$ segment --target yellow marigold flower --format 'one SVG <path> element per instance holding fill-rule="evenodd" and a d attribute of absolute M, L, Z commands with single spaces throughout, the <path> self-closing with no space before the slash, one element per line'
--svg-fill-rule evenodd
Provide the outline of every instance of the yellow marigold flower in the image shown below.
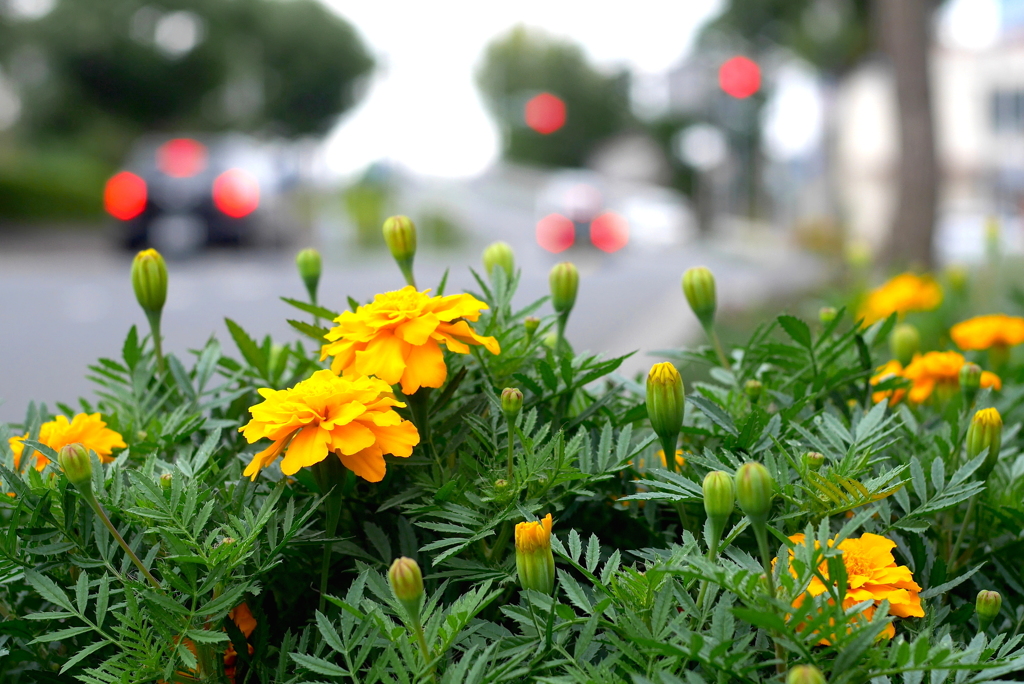
<path fill-rule="evenodd" d="M 950 331 L 950 336 L 960 349 L 967 350 L 986 350 L 996 346 L 1006 347 L 1018 345 L 1024 342 L 1024 318 L 1009 316 L 1002 314 L 992 314 L 972 318 L 954 325 Z"/>
<path fill-rule="evenodd" d="M 440 346 L 442 342 L 454 353 L 469 353 L 469 345 L 482 345 L 493 354 L 501 353 L 499 345 L 495 338 L 478 336 L 466 321 L 477 321 L 486 304 L 467 294 L 431 297 L 427 295 L 430 290 L 419 292 L 411 285 L 400 290 L 377 295 L 372 303 L 361 306 L 354 312 L 346 311 L 335 320 L 336 326 L 326 334 L 327 343 L 321 349 L 321 361 L 333 355 L 331 370 L 347 377 L 365 375 L 378 377 L 392 386 L 400 382 L 405 395 L 415 393 L 420 387 L 440 387 L 446 379 L 447 371 Z"/>
<path fill-rule="evenodd" d="M 865 532 L 860 538 L 848 538 L 839 544 L 848 579 L 848 586 L 843 608 L 848 608 L 869 600 L 875 602 L 860 614 L 865 620 L 873 619 L 875 607 L 885 600 L 890 601 L 889 614 L 900 617 L 921 617 L 925 615 L 919 596 L 921 588 L 913 579 L 911 570 L 906 566 L 898 566 L 891 551 L 897 544 L 885 537 Z M 806 592 L 809 596 L 818 596 L 826 593 L 829 588 L 816 575 L 811 580 Z M 895 635 L 895 627 L 890 623 L 881 635 L 891 638 Z M 805 544 L 805 535 L 796 534 L 789 537 L 795 544 Z M 824 579 L 829 579 L 827 562 L 823 562 L 818 569 Z M 803 594 L 794 601 L 794 606 L 799 606 L 805 598 Z M 790 553 L 791 561 L 795 554 L 791 548 Z"/>
<path fill-rule="evenodd" d="M 909 400 L 916 403 L 921 403 L 927 400 L 937 391 L 941 394 L 955 392 L 959 387 L 959 373 L 966 360 L 961 354 L 951 351 L 941 352 L 933 351 L 916 357 L 903 371 L 902 375 L 913 383 L 909 393 Z M 983 372 L 981 378 L 981 387 L 985 388 L 989 387 L 1001 390 L 1001 378 L 990 372 Z"/>
<path fill-rule="evenodd" d="M 525 589 L 535 590 L 548 594 L 552 592 L 555 575 L 554 561 L 550 541 L 553 516 L 549 513 L 538 522 L 522 522 L 517 524 L 515 530 L 515 542 L 517 569 L 521 586 Z"/>
<path fill-rule="evenodd" d="M 103 463 L 114 461 L 112 454 L 113 450 L 127 447 L 120 433 L 106 427 L 106 422 L 102 420 L 100 413 L 87 414 L 79 413 L 69 421 L 65 415 L 57 415 L 55 420 L 43 423 L 40 427 L 39 442 L 57 451 L 69 444 L 80 443 L 86 448 L 96 453 Z M 29 437 L 28 433 L 20 437 L 15 436 L 9 439 L 9 445 L 14 455 L 14 466 L 20 469 L 20 462 L 25 446 L 22 442 Z M 37 471 L 42 471 L 50 461 L 46 456 L 35 450 L 34 455 L 34 466 Z"/>
<path fill-rule="evenodd" d="M 878 288 L 869 293 L 858 314 L 867 326 L 895 312 L 902 315 L 910 311 L 922 311 L 935 309 L 941 304 L 943 296 L 941 288 L 930 276 L 918 276 L 912 273 L 904 273 L 893 278 Z"/>
<path fill-rule="evenodd" d="M 266 437 L 274 442 L 254 457 L 243 473 L 254 480 L 259 472 L 284 452 L 281 469 L 286 476 L 326 459 L 333 451 L 345 466 L 364 479 L 375 483 L 382 480 L 386 470 L 383 454 L 408 457 L 419 440 L 419 434 L 412 423 L 401 418 L 392 408 L 406 406 L 395 399 L 390 386 L 382 380 L 367 377 L 349 378 L 339 377 L 329 370 L 320 370 L 291 389 L 281 390 L 262 388 L 258 390 L 264 401 L 251 407 L 252 420 L 239 429 L 250 444 Z"/>

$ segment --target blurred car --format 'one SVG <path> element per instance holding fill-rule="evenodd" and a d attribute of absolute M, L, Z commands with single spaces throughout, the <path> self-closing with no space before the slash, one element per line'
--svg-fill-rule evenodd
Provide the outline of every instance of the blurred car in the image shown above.
<path fill-rule="evenodd" d="M 108 180 L 103 194 L 106 211 L 119 223 L 119 238 L 127 248 L 135 249 L 149 245 L 170 256 L 188 254 L 209 245 L 247 245 L 283 242 L 287 225 L 277 214 L 278 196 L 287 180 L 271 149 L 241 134 L 188 137 L 146 136 L 135 144 L 122 170 Z"/>

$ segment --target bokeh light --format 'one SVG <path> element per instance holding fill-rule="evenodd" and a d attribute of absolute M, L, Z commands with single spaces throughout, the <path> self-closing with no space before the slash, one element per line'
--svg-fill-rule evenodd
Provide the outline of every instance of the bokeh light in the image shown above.
<path fill-rule="evenodd" d="M 547 215 L 536 224 L 536 238 L 539 245 L 544 249 L 553 253 L 559 253 L 571 247 L 575 240 L 575 226 L 572 220 L 565 216 L 556 213 Z"/>
<path fill-rule="evenodd" d="M 743 99 L 751 96 L 760 90 L 761 80 L 761 72 L 759 67 L 754 61 L 742 56 L 734 56 L 722 64 L 718 72 L 719 85 L 726 94 L 738 99 Z"/>
<path fill-rule="evenodd" d="M 156 161 L 158 169 L 166 175 L 177 178 L 193 177 L 205 169 L 207 161 L 207 148 L 196 140 L 185 138 L 177 138 L 168 141 L 159 147 L 156 152 Z"/>
<path fill-rule="evenodd" d="M 126 221 L 134 218 L 139 215 L 145 210 L 147 202 L 147 187 L 145 181 L 140 177 L 127 171 L 123 171 L 110 178 L 106 184 L 104 192 L 104 205 L 107 212 L 115 218 Z"/>
<path fill-rule="evenodd" d="M 526 103 L 524 116 L 526 125 L 535 131 L 543 135 L 548 135 L 555 132 L 564 126 L 567 117 L 565 103 L 555 95 L 546 92 L 533 97 Z"/>
<path fill-rule="evenodd" d="M 614 212 L 609 211 L 600 215 L 593 220 L 590 226 L 590 238 L 593 245 L 605 253 L 612 253 L 626 246 L 629 240 L 629 225 L 627 220 L 622 216 Z"/>
<path fill-rule="evenodd" d="M 241 218 L 255 211 L 259 205 L 259 183 L 253 175 L 241 169 L 235 168 L 224 172 L 215 179 L 212 192 L 213 201 L 218 210 L 231 218 Z"/>

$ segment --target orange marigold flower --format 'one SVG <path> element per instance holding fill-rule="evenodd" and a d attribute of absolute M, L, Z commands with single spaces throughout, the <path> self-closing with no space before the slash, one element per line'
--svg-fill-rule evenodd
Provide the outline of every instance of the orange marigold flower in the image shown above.
<path fill-rule="evenodd" d="M 107 423 L 102 420 L 100 413 L 87 414 L 79 413 L 69 421 L 65 415 L 58 415 L 54 420 L 43 423 L 40 428 L 38 441 L 56 451 L 69 444 L 80 443 L 86 448 L 96 453 L 102 462 L 106 463 L 114 460 L 112 453 L 114 449 L 124 448 L 127 446 L 120 434 L 106 427 Z M 20 462 L 25 446 L 23 441 L 30 436 L 27 432 L 24 436 L 9 438 L 9 445 L 14 455 L 14 468 L 20 468 Z M 35 450 L 34 466 L 37 471 L 42 471 L 50 461 L 46 456 Z"/>
<path fill-rule="evenodd" d="M 897 377 L 903 377 L 903 365 L 897 360 L 893 359 L 877 369 L 876 373 L 870 380 L 870 385 L 875 386 L 886 380 Z M 906 388 L 898 388 L 890 390 L 878 391 L 872 394 L 872 399 L 876 404 L 887 398 L 890 400 L 890 405 L 899 402 L 906 394 Z"/>
<path fill-rule="evenodd" d="M 1000 346 L 1005 347 L 1014 346 L 1024 342 L 1024 318 L 1009 316 L 1002 314 L 992 314 L 972 318 L 959 323 L 953 326 L 950 331 L 950 336 L 960 349 L 967 350 L 986 350 L 992 347 Z"/>
<path fill-rule="evenodd" d="M 403 420 L 392 408 L 406 405 L 396 400 L 389 385 L 381 379 L 364 377 L 352 378 L 339 377 L 329 370 L 321 370 L 287 390 L 258 389 L 264 401 L 249 408 L 252 418 L 248 424 L 239 429 L 250 444 L 266 437 L 274 442 L 254 457 L 243 473 L 253 478 L 284 452 L 281 469 L 286 476 L 326 459 L 333 451 L 345 466 L 368 481 L 379 482 L 386 472 L 384 453 L 407 458 L 419 440 L 418 431 L 410 421 Z"/>
<path fill-rule="evenodd" d="M 929 276 L 919 276 L 912 273 L 904 273 L 893 278 L 878 288 L 870 292 L 860 308 L 859 315 L 863 320 L 865 325 L 869 325 L 894 313 L 902 315 L 910 311 L 922 311 L 935 309 L 941 304 L 943 296 L 941 287 Z"/>
<path fill-rule="evenodd" d="M 321 349 L 321 361 L 333 355 L 331 368 L 335 373 L 347 376 L 376 376 L 391 385 L 401 383 L 402 392 L 408 396 L 422 387 L 440 387 L 446 379 L 447 371 L 440 345 L 442 341 L 451 352 L 469 353 L 469 345 L 482 345 L 493 354 L 501 353 L 499 344 L 493 337 L 478 336 L 466 321 L 475 322 L 488 305 L 467 294 L 428 297 L 429 289 L 421 292 L 409 285 L 400 290 L 377 295 L 372 303 L 361 306 L 354 312 L 346 311 L 334 320 L 337 325 L 324 336 L 329 341 Z"/>
<path fill-rule="evenodd" d="M 873 618 L 875 608 L 884 600 L 890 601 L 889 614 L 900 617 L 921 617 L 925 615 L 919 596 L 921 588 L 913 579 L 911 570 L 906 566 L 897 565 L 892 550 L 897 544 L 885 537 L 865 532 L 860 538 L 848 538 L 839 543 L 838 547 L 842 552 L 842 558 L 847 574 L 848 586 L 843 608 L 848 608 L 869 600 L 874 602 L 874 606 L 868 606 L 861 614 L 864 619 L 869 620 Z M 816 576 L 811 579 L 806 595 L 819 596 L 827 592 L 829 587 Z M 829 580 L 827 562 L 822 562 L 818 569 L 824 579 Z M 796 544 L 804 544 L 806 539 L 802 533 L 788 537 Z M 890 623 L 881 636 L 892 638 L 895 634 L 895 627 Z M 794 603 L 797 607 L 803 600 L 803 594 Z M 790 549 L 790 558 L 795 557 L 794 550 Z"/>
<path fill-rule="evenodd" d="M 916 403 L 921 403 L 929 399 L 934 392 L 949 393 L 956 391 L 959 387 L 959 371 L 966 361 L 961 354 L 951 351 L 941 352 L 933 351 L 916 357 L 903 371 L 902 376 L 910 380 L 913 384 L 909 392 L 909 400 Z M 985 371 L 981 377 L 981 387 L 1001 390 L 1001 379 L 993 373 Z"/>

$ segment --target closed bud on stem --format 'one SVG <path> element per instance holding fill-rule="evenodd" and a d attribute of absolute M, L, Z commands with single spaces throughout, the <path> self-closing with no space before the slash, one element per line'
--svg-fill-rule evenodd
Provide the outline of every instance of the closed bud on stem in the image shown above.
<path fill-rule="evenodd" d="M 818 314 L 820 322 L 827 325 L 828 324 L 835 320 L 838 312 L 834 307 L 828 306 L 820 308 Z"/>
<path fill-rule="evenodd" d="M 998 410 L 994 408 L 988 408 L 977 411 L 972 418 L 966 437 L 966 450 L 968 459 L 972 459 L 984 454 L 986 459 L 978 470 L 980 479 L 986 479 L 996 465 L 1000 449 L 1003 423 Z"/>
<path fill-rule="evenodd" d="M 674 454 L 676 450 L 676 442 L 681 429 L 685 413 L 684 389 L 681 377 L 671 361 L 653 365 L 647 378 L 646 391 L 646 403 L 648 415 L 652 428 L 661 441 L 665 454 Z"/>
<path fill-rule="evenodd" d="M 574 306 L 578 290 L 579 276 L 578 270 L 572 262 L 560 262 L 551 269 L 549 277 L 552 305 L 555 311 L 563 316 L 568 314 Z"/>
<path fill-rule="evenodd" d="M 798 665 L 789 670 L 786 680 L 786 684 L 827 684 L 825 677 L 819 669 L 812 665 Z"/>
<path fill-rule="evenodd" d="M 812 452 L 806 452 L 803 456 L 803 463 L 808 470 L 817 471 L 824 465 L 826 459 L 822 453 L 810 451 Z"/>
<path fill-rule="evenodd" d="M 88 451 L 81 443 L 73 443 L 62 447 L 58 453 L 58 463 L 68 479 L 76 488 L 84 494 L 92 494 L 92 462 Z"/>
<path fill-rule="evenodd" d="M 515 261 L 513 249 L 507 242 L 500 241 L 490 244 L 484 251 L 482 257 L 483 264 L 489 276 L 494 277 L 494 271 L 496 267 L 502 268 L 508 276 L 512 276 L 515 269 Z"/>
<path fill-rule="evenodd" d="M 920 334 L 917 328 L 913 325 L 909 323 L 901 323 L 894 328 L 890 336 L 889 341 L 890 352 L 895 359 L 905 366 L 909 364 L 916 353 L 920 350 L 921 340 Z"/>
<path fill-rule="evenodd" d="M 720 534 L 733 510 L 735 501 L 735 494 L 732 476 L 723 471 L 712 471 L 707 474 L 702 482 L 704 507 L 708 517 L 712 522 L 713 526 L 717 526 Z"/>
<path fill-rule="evenodd" d="M 982 630 L 986 629 L 1000 612 L 1002 600 L 1000 593 L 996 591 L 983 590 L 978 593 L 976 601 L 976 612 Z"/>
<path fill-rule="evenodd" d="M 539 319 L 535 317 L 526 317 L 523 322 L 524 327 L 528 340 L 532 339 L 538 328 L 540 323 Z"/>
<path fill-rule="evenodd" d="M 131 271 L 131 278 L 133 287 L 138 303 L 148 316 L 159 316 L 166 301 L 168 282 L 167 268 L 163 257 L 154 249 L 148 249 L 139 252 L 134 258 Z"/>
<path fill-rule="evenodd" d="M 170 490 L 172 486 L 172 482 L 173 478 L 171 473 L 165 473 L 160 476 L 159 481 L 160 487 L 164 490 Z"/>
<path fill-rule="evenodd" d="M 405 277 L 408 284 L 415 286 L 412 270 L 413 260 L 416 254 L 417 242 L 415 226 L 409 217 L 400 215 L 388 218 L 383 225 L 383 235 L 386 243 L 392 255 Z"/>
<path fill-rule="evenodd" d="M 521 522 L 516 525 L 515 532 L 516 564 L 521 587 L 525 590 L 534 590 L 549 595 L 553 592 L 555 573 L 554 561 L 550 541 L 552 518 L 550 512 L 538 522 Z"/>
<path fill-rule="evenodd" d="M 961 368 L 959 374 L 959 384 L 961 389 L 964 394 L 968 407 L 972 404 L 980 388 L 981 383 L 982 371 L 981 367 L 975 363 L 967 362 Z"/>
<path fill-rule="evenodd" d="M 746 462 L 737 470 L 735 479 L 736 497 L 740 507 L 752 523 L 765 523 L 774 495 L 774 482 L 772 476 L 764 465 L 758 462 Z"/>
<path fill-rule="evenodd" d="M 304 283 L 312 303 L 316 303 L 317 299 L 317 293 L 319 280 L 322 272 L 322 259 L 320 254 L 316 249 L 310 248 L 299 251 L 296 257 L 296 265 L 299 274 Z"/>
<path fill-rule="evenodd" d="M 688 269 L 683 275 L 682 286 L 685 296 L 692 310 L 705 328 L 709 328 L 713 324 L 717 304 L 715 279 L 710 270 L 702 266 Z"/>
<path fill-rule="evenodd" d="M 517 388 L 505 388 L 501 394 L 501 404 L 502 410 L 507 420 L 514 421 L 521 410 L 523 405 L 523 393 Z"/>
<path fill-rule="evenodd" d="M 964 266 L 956 265 L 946 269 L 946 277 L 952 291 L 962 296 L 966 291 L 969 281 L 969 272 Z"/>
<path fill-rule="evenodd" d="M 755 379 L 747 380 L 744 386 L 744 391 L 751 403 L 757 403 L 763 392 L 763 384 L 759 381 Z"/>
<path fill-rule="evenodd" d="M 415 560 L 405 557 L 400 557 L 393 562 L 388 571 L 388 579 L 396 599 L 404 606 L 412 620 L 418 623 L 420 606 L 424 595 L 423 580 L 419 565 Z"/>

